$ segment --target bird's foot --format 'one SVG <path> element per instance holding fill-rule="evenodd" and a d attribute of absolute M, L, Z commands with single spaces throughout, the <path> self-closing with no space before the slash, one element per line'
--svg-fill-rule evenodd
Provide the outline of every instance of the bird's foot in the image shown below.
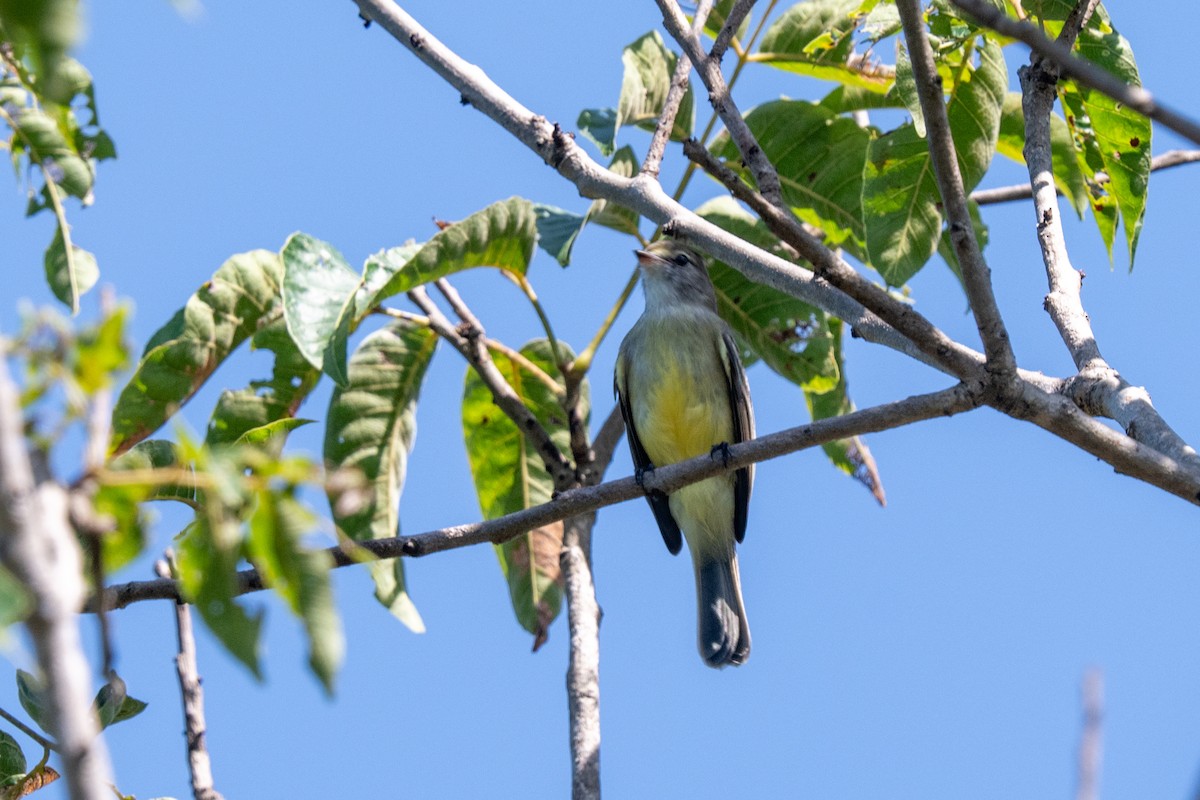
<path fill-rule="evenodd" d="M 713 446 L 710 452 L 710 458 L 715 460 L 719 458 L 723 467 L 728 467 L 730 456 L 730 445 L 726 441 Z"/>
<path fill-rule="evenodd" d="M 648 465 L 645 467 L 635 469 L 634 477 L 637 485 L 642 489 L 644 493 L 648 494 L 651 492 L 645 486 L 644 482 L 646 477 L 653 474 L 655 470 L 654 465 Z"/>

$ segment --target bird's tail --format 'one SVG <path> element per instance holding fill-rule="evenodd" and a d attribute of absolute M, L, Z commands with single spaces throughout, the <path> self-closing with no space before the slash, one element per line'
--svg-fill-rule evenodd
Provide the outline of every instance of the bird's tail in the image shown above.
<path fill-rule="evenodd" d="M 751 639 L 741 591 L 737 558 L 732 549 L 713 558 L 702 554 L 695 559 L 698 605 L 698 645 L 701 656 L 707 665 L 717 668 L 744 663 L 749 656 Z"/>

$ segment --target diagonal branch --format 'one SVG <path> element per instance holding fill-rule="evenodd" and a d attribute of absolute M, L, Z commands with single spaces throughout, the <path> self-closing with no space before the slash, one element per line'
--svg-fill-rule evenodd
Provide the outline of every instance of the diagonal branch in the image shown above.
<path fill-rule="evenodd" d="M 485 333 L 479 322 L 452 289 L 444 280 L 441 287 L 462 319 L 462 324 L 455 328 L 429 297 L 422 286 L 409 292 L 408 296 L 427 315 L 431 328 L 458 350 L 474 368 L 491 391 L 495 402 L 512 420 L 541 457 L 557 489 L 567 488 L 575 482 L 574 471 L 544 428 L 500 372 L 487 349 Z"/>
<path fill-rule="evenodd" d="M 1200 145 L 1200 125 L 1155 99 L 1151 93 L 1139 86 L 1130 86 L 1103 69 L 1072 53 L 1070 47 L 1048 38 L 1034 24 L 1012 18 L 986 0 L 951 0 L 954 5 L 973 16 L 984 25 L 1006 36 L 1022 41 L 1036 53 L 1058 65 L 1062 73 L 1083 85 L 1098 91 L 1171 129 Z"/>
<path fill-rule="evenodd" d="M 686 52 L 679 56 L 656 128 L 641 168 L 641 172 L 657 178 L 659 174 L 662 159 L 681 103 L 686 93 L 689 83 L 688 77 L 692 63 Z M 696 36 L 703 28 L 712 6 L 712 0 L 701 0 L 693 20 L 691 31 Z"/>
<path fill-rule="evenodd" d="M 633 476 L 563 492 L 549 502 L 494 519 L 439 529 L 425 533 L 356 543 L 356 551 L 367 550 L 379 558 L 416 557 L 486 542 L 501 543 L 529 530 L 643 496 L 646 491 L 656 490 L 668 493 L 705 478 L 837 440 L 887 430 L 925 420 L 958 414 L 978 407 L 982 401 L 978 393 L 959 383 L 943 391 L 920 395 L 787 429 L 729 447 L 728 458 L 714 459 L 707 455 L 659 468 L 644 478 L 640 486 Z M 102 604 L 105 609 L 123 608 L 135 602 L 163 599 L 179 600 L 181 596 L 176 582 L 162 579 L 109 586 L 103 591 Z M 238 594 L 265 589 L 262 576 L 254 569 L 240 571 Z M 337 568 L 360 563 L 360 559 L 335 546 L 327 551 Z M 94 596 L 84 609 L 93 613 L 98 603 Z M 1193 490 L 1200 493 L 1200 479 Z"/>
<path fill-rule="evenodd" d="M 986 355 L 988 370 L 998 377 L 1015 374 L 1016 365 L 1009 338 L 992 290 L 990 270 L 981 253 L 968 210 L 966 195 L 944 100 L 942 81 L 937 71 L 920 9 L 920 0 L 896 0 L 900 15 L 921 107 L 926 123 L 928 145 L 955 253 L 961 266 L 964 286 Z"/>

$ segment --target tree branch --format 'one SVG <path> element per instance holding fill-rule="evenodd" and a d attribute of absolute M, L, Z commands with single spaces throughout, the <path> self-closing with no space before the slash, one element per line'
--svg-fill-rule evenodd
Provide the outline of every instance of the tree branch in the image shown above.
<path fill-rule="evenodd" d="M 741 24 L 752 9 L 757 0 L 736 0 L 717 36 L 707 58 L 719 63 L 722 61 L 724 54 Z"/>
<path fill-rule="evenodd" d="M 36 650 L 39 667 L 46 689 L 51 732 L 56 740 L 72 800 L 106 800 L 109 796 L 110 767 L 92 709 L 90 670 L 82 649 L 76 614 L 84 598 L 81 554 L 68 520 L 67 493 L 57 483 L 47 480 L 36 484 L 33 465 L 26 449 L 22 414 L 16 388 L 7 370 L 6 353 L 0 352 L 0 533 L 0 561 L 26 588 L 32 602 L 26 623 Z"/>
<path fill-rule="evenodd" d="M 987 205 L 1033 198 L 1033 187 L 1029 184 L 1018 184 L 1009 186 L 978 190 L 970 195 L 971 199 L 979 205 Z M 1200 161 L 1200 150 L 1170 150 L 1152 158 L 1150 168 L 1152 172 L 1171 168 Z M 1105 173 L 1099 171 L 1096 175 L 1096 181 L 1101 184 L 1107 183 L 1109 179 Z"/>
<path fill-rule="evenodd" d="M 645 158 L 641 167 L 641 172 L 657 178 L 659 174 L 661 162 L 681 104 L 689 84 L 688 76 L 691 70 L 692 63 L 686 51 L 679 56 L 667 95 Z M 691 28 L 693 35 L 699 35 L 712 8 L 712 0 L 700 0 Z"/>
<path fill-rule="evenodd" d="M 990 271 L 981 253 L 970 217 L 963 182 L 944 100 L 942 79 L 938 74 L 922 18 L 919 0 L 897 0 L 922 112 L 926 121 L 928 146 L 953 246 L 961 268 L 963 283 L 987 359 L 987 368 L 996 378 L 1015 375 L 1016 364 L 1010 341 L 992 289 Z"/>
<path fill-rule="evenodd" d="M 921 395 L 776 432 L 751 441 L 729 446 L 729 459 L 715 459 L 706 455 L 660 468 L 643 478 L 644 490 L 632 476 L 563 492 L 547 503 L 490 520 L 443 528 L 421 534 L 358 542 L 355 551 L 368 551 L 379 558 L 416 557 L 486 542 L 501 543 L 529 530 L 643 496 L 646 491 L 656 490 L 668 493 L 699 480 L 840 439 L 882 431 L 937 417 L 950 416 L 978 407 L 982 401 L 978 393 L 960 384 L 935 393 Z M 137 581 L 105 588 L 101 599 L 105 609 L 123 608 L 135 602 L 166 599 L 179 600 L 181 596 L 175 581 Z M 258 571 L 250 569 L 239 572 L 238 595 L 266 588 Z M 360 559 L 337 547 L 327 550 L 337 568 L 360 563 Z M 94 612 L 98 598 L 92 597 L 84 610 Z"/>
<path fill-rule="evenodd" d="M 463 321 L 456 329 L 429 298 L 422 286 L 408 292 L 408 296 L 428 317 L 431 328 L 455 347 L 472 366 L 492 393 L 495 403 L 512 420 L 541 457 L 557 489 L 567 488 L 575 482 L 574 468 L 568 463 L 547 432 L 500 372 L 488 352 L 483 328 L 450 285 L 443 281 L 438 285 Z"/>
<path fill-rule="evenodd" d="M 198 672 L 190 608 L 187 604 L 177 601 L 175 607 L 178 647 L 178 652 L 175 660 L 183 707 L 189 771 L 194 800 L 223 800 L 223 796 L 215 790 L 211 767 L 211 763 L 206 744 L 206 728 L 203 691 Z M 172 570 L 168 563 L 173 557 L 168 550 L 165 561 L 160 560 L 155 565 L 155 571 L 163 578 L 171 578 Z"/>
<path fill-rule="evenodd" d="M 1032 186 L 1037 236 L 1050 289 L 1043 303 L 1076 365 L 1078 376 L 1069 383 L 1067 394 L 1085 411 L 1117 420 L 1130 436 L 1196 470 L 1200 470 L 1200 457 L 1159 415 L 1145 389 L 1133 386 L 1103 358 L 1081 298 L 1083 274 L 1071 264 L 1062 224 L 1062 213 L 1054 183 L 1050 123 L 1059 75 L 1059 65 L 1034 51 L 1029 66 L 1020 68 L 1025 126 L 1024 155 Z M 1086 22 L 1091 2 L 1078 3 L 1062 30 L 1058 42 L 1070 46 Z"/>
<path fill-rule="evenodd" d="M 572 800 L 600 800 L 600 746 L 601 736 L 599 694 L 599 628 L 601 613 L 596 598 L 591 568 L 591 538 L 597 512 L 592 512 L 566 520 L 560 566 L 563 573 L 568 615 L 570 654 L 566 678 L 572 767 Z"/>
<path fill-rule="evenodd" d="M 1086 60 L 1072 54 L 1070 47 L 1048 38 L 1034 24 L 1009 17 L 986 0 L 951 0 L 955 6 L 968 13 L 984 25 L 1006 36 L 1022 41 L 1038 54 L 1058 65 L 1062 74 L 1072 78 L 1083 85 L 1103 93 L 1138 112 L 1160 123 L 1200 145 L 1200 125 L 1156 100 L 1152 94 L 1139 86 L 1129 86 L 1105 70 Z"/>

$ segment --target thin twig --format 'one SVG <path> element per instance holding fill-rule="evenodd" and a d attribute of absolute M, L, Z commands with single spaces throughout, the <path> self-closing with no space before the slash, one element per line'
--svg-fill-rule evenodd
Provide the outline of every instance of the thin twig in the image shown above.
<path fill-rule="evenodd" d="M 1038 54 L 1056 63 L 1063 74 L 1083 85 L 1107 95 L 1124 105 L 1160 123 L 1200 145 L 1200 125 L 1155 99 L 1152 94 L 1139 86 L 1128 85 L 1100 67 L 1075 55 L 1062 43 L 1050 39 L 1033 24 L 1012 18 L 986 0 L 950 0 L 959 8 L 971 15 L 984 25 L 1006 36 L 1022 41 Z"/>
<path fill-rule="evenodd" d="M 600 748 L 601 740 L 599 682 L 599 628 L 601 613 L 596 598 L 591 568 L 591 537 L 596 515 L 595 511 L 567 520 L 560 560 L 567 603 L 570 644 L 570 656 L 566 675 L 572 768 L 572 800 L 600 800 Z"/>
<path fill-rule="evenodd" d="M 408 296 L 428 317 L 432 328 L 463 355 L 476 371 L 492 393 L 494 401 L 501 410 L 512 419 L 542 459 L 557 489 L 570 486 L 575 480 L 574 469 L 566 460 L 547 432 L 497 368 L 484 343 L 485 334 L 478 321 L 454 294 L 467 316 L 458 328 L 452 325 L 433 302 L 421 286 L 409 292 Z"/>
<path fill-rule="evenodd" d="M 1028 199 L 1033 196 L 1033 188 L 1031 184 L 1026 183 L 989 189 L 977 190 L 970 195 L 971 199 L 979 205 L 986 205 Z M 1151 162 L 1150 170 L 1154 172 L 1200 161 L 1200 150 L 1171 150 L 1154 157 Z M 1098 172 L 1095 176 L 1096 183 L 1107 184 L 1110 179 L 1104 172 Z"/>
<path fill-rule="evenodd" d="M 686 94 L 689 84 L 688 76 L 691 70 L 692 63 L 686 52 L 682 53 L 678 58 L 675 70 L 650 144 L 641 168 L 641 172 L 657 178 L 666 146 L 671 134 L 682 101 Z M 692 31 L 695 36 L 701 31 L 712 8 L 712 0 L 701 0 L 693 20 Z"/>
<path fill-rule="evenodd" d="M 26 447 L 23 421 L 17 390 L 10 377 L 5 354 L 0 351 L 0 532 L 0 560 L 31 596 L 30 612 L 25 624 L 34 643 L 41 675 L 47 689 L 50 732 L 57 742 L 71 797 L 75 800 L 107 800 L 111 772 L 92 708 L 90 671 L 83 652 L 76 614 L 84 599 L 81 554 L 68 520 L 67 492 L 52 480 L 35 483 L 35 471 Z"/>
<path fill-rule="evenodd" d="M 1016 363 L 1007 331 L 994 296 L 989 269 L 981 253 L 969 213 L 965 191 L 944 99 L 942 80 L 939 76 L 921 12 L 919 0 L 896 0 L 900 15 L 922 111 L 926 122 L 928 146 L 953 247 L 961 268 L 963 283 L 987 359 L 987 368 L 997 379 L 1015 374 Z"/>
<path fill-rule="evenodd" d="M 963 385 L 957 385 L 941 391 L 917 396 L 784 430 L 729 447 L 728 458 L 715 459 L 706 455 L 660 468 L 644 477 L 641 486 L 633 476 L 563 492 L 549 502 L 490 520 L 443 528 L 420 534 L 359 542 L 355 550 L 369 552 L 379 558 L 416 557 L 486 542 L 501 543 L 529 530 L 643 496 L 649 489 L 668 493 L 702 479 L 840 439 L 886 430 L 933 418 L 961 413 L 980 406 L 980 396 Z M 177 600 L 181 597 L 176 582 L 163 580 L 126 583 L 106 588 L 102 600 L 105 608 L 122 608 L 136 602 L 166 599 Z M 237 595 L 265 589 L 260 573 L 252 569 L 239 572 Z M 361 558 L 338 547 L 326 549 L 336 568 L 361 563 Z M 97 601 L 93 597 L 83 610 L 94 611 Z"/>
<path fill-rule="evenodd" d="M 664 26 L 691 59 L 709 94 L 709 100 L 757 181 L 760 192 L 778 208 L 784 208 L 782 189 L 778 174 L 767 158 L 731 96 L 718 60 L 709 58 L 704 51 L 698 35 L 690 30 L 676 0 L 655 0 L 663 16 Z"/>
<path fill-rule="evenodd" d="M 190 606 L 177 600 L 175 604 L 178 650 L 175 660 L 185 722 L 185 735 L 192 790 L 195 800 L 223 800 L 223 796 L 215 790 L 209 754 L 207 750 L 203 689 L 198 672 Z M 165 560 L 156 561 L 155 570 L 160 577 L 168 579 L 172 578 L 172 553 L 168 551 Z"/>
<path fill-rule="evenodd" d="M 718 63 L 722 61 L 725 51 L 733 40 L 742 22 L 753 8 L 756 0 L 736 0 L 715 40 L 708 57 Z"/>
<path fill-rule="evenodd" d="M 1103 744 L 1103 674 L 1097 669 L 1090 669 L 1085 673 L 1082 687 L 1083 725 L 1079 744 L 1076 800 L 1098 800 Z"/>
<path fill-rule="evenodd" d="M 57 752 L 59 749 L 57 744 L 51 740 L 43 736 L 3 708 L 0 708 L 0 718 L 3 718 L 23 733 L 32 739 L 46 750 Z"/>

